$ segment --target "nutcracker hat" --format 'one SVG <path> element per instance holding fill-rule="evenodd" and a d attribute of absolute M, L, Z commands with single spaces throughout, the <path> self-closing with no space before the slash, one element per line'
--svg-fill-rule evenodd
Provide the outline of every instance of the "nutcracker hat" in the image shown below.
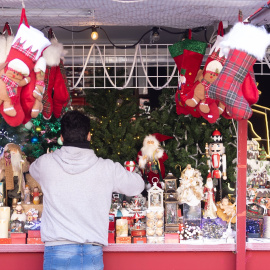
<path fill-rule="evenodd" d="M 222 136 L 220 132 L 216 129 L 212 134 L 211 138 L 212 140 L 212 142 L 216 143 L 220 143 L 224 142 L 222 140 Z"/>

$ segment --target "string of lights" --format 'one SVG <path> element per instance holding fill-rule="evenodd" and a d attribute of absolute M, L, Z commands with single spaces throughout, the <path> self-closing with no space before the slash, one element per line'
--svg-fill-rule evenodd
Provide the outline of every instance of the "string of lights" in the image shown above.
<path fill-rule="evenodd" d="M 140 37 L 138 41 L 133 44 L 129 45 L 122 46 L 120 45 L 116 45 L 111 39 L 104 28 L 100 26 L 95 26 L 93 25 L 80 30 L 72 30 L 65 27 L 60 26 L 56 26 L 56 28 L 58 28 L 74 33 L 80 33 L 91 29 L 92 30 L 91 37 L 94 41 L 98 39 L 98 33 L 97 31 L 98 29 L 104 32 L 105 35 L 110 44 L 114 46 L 116 48 L 122 49 L 133 48 L 142 41 L 145 36 L 150 33 L 151 33 L 152 41 L 155 42 L 159 40 L 160 36 L 159 31 L 163 31 L 170 34 L 177 35 L 183 35 L 183 37 L 187 37 L 188 35 L 189 29 L 175 32 L 169 30 L 162 27 L 153 27 L 147 31 Z M 195 33 L 199 32 L 204 31 L 204 36 L 207 43 L 209 43 L 207 39 L 207 28 L 205 27 L 196 27 L 198 28 L 190 29 L 190 31 Z M 52 29 L 51 28 L 50 26 L 46 26 L 39 30 L 42 31 L 48 28 Z"/>

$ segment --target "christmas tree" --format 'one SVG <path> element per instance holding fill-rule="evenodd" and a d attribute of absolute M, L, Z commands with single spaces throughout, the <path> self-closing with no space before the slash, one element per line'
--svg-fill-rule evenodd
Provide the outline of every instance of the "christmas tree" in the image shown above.
<path fill-rule="evenodd" d="M 26 124 L 24 128 L 25 132 L 27 132 L 24 140 L 22 149 L 28 157 L 37 158 L 48 151 L 53 151 L 61 147 L 62 143 L 60 139 L 60 131 L 61 127 L 60 123 L 60 119 L 56 119 L 53 115 L 50 120 L 45 120 L 41 113 L 37 118 L 33 119 Z"/>
<path fill-rule="evenodd" d="M 142 136 L 144 133 L 144 128 L 142 123 L 146 120 L 144 116 L 139 116 L 140 112 L 138 104 L 131 89 L 123 90 L 125 91 L 102 89 L 88 91 L 86 99 L 90 105 L 85 107 L 85 111 L 92 118 L 91 125 L 91 146 L 99 157 L 109 158 L 116 162 L 120 162 L 122 165 L 126 161 L 131 160 L 135 160 L 142 141 Z"/>
<path fill-rule="evenodd" d="M 13 127 L 7 124 L 3 118 L 4 117 L 0 116 L 0 155 L 2 154 L 3 148 L 6 144 L 11 143 L 13 143 L 21 145 L 24 140 L 25 135 L 27 134 L 22 126 Z"/>

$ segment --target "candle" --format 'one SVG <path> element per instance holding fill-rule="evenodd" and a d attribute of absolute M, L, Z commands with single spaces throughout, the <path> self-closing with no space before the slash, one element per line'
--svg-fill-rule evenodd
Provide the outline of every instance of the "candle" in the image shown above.
<path fill-rule="evenodd" d="M 128 223 L 127 219 L 120 219 L 116 220 L 116 236 L 119 237 L 127 237 L 128 235 Z"/>
<path fill-rule="evenodd" d="M 8 238 L 8 228 L 9 220 L 5 219 L 0 219 L 0 238 Z"/>
<path fill-rule="evenodd" d="M 7 219 L 9 223 L 10 219 L 10 207 L 0 207 L 0 219 Z"/>

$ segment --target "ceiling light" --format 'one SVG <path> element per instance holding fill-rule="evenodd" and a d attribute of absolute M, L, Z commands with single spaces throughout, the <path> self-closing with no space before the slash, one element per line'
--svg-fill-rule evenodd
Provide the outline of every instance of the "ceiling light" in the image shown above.
<path fill-rule="evenodd" d="M 158 28 L 157 27 L 153 27 L 152 36 L 151 37 L 153 42 L 155 42 L 159 41 L 160 37 L 159 35 Z"/>
<path fill-rule="evenodd" d="M 98 34 L 97 30 L 95 26 L 92 26 L 92 31 L 91 36 L 92 40 L 97 40 L 98 38 Z"/>

